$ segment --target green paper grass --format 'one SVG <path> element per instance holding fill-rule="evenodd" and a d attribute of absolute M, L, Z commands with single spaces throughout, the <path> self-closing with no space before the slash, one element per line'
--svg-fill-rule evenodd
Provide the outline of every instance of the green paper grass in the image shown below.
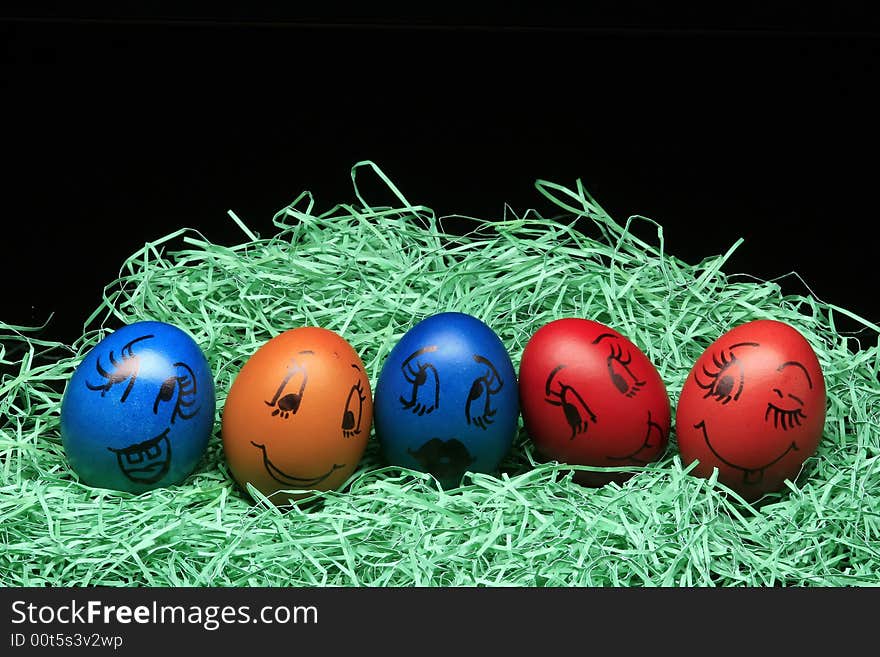
<path fill-rule="evenodd" d="M 616 223 L 578 183 L 574 190 L 539 180 L 537 189 L 563 218 L 548 219 L 533 210 L 492 222 L 469 218 L 476 230 L 466 236 L 449 235 L 429 207 L 411 205 L 375 165 L 362 161 L 352 171 L 356 201 L 319 212 L 308 192 L 273 217 L 277 235 L 261 239 L 231 212 L 245 239 L 238 245 L 219 245 L 186 228 L 150 243 L 127 259 L 74 345 L 41 341 L 35 329 L 0 324 L 0 359 L 10 372 L 0 381 L 0 583 L 6 586 L 829 586 L 876 584 L 880 579 L 880 443 L 877 326 L 808 295 L 783 295 L 779 285 L 721 271 L 731 251 L 691 266 L 666 253 L 662 227 L 643 216 Z M 228 389 L 243 363 L 264 341 L 293 326 L 320 325 L 342 334 L 362 356 L 374 387 L 384 359 L 405 331 L 426 315 L 453 310 L 474 314 L 499 334 L 517 367 L 526 341 L 542 324 L 561 317 L 587 317 L 609 325 L 631 338 L 657 366 L 674 404 L 693 362 L 718 335 L 742 322 L 767 317 L 792 323 L 814 347 L 827 378 L 828 399 L 826 429 L 818 451 L 787 489 L 749 506 L 715 481 L 692 477 L 681 465 L 674 436 L 663 460 L 635 471 L 624 484 L 585 489 L 572 481 L 574 468 L 558 463 L 537 463 L 523 431 L 499 473 L 470 475 L 456 490 L 441 490 L 429 475 L 381 464 L 373 435 L 364 460 L 343 490 L 313 495 L 313 502 L 282 511 L 257 494 L 256 503 L 232 481 L 223 459 L 219 421 Z M 84 487 L 65 461 L 59 433 L 59 409 L 64 385 L 86 352 L 115 326 L 145 319 L 168 321 L 188 330 L 203 348 L 215 372 L 218 395 L 217 423 L 205 459 L 183 484 L 136 495 Z M 395 201 L 389 206 L 371 205 L 357 186 L 364 173 L 379 175 Z M 840 315 L 861 322 L 863 345 L 834 328 Z"/>

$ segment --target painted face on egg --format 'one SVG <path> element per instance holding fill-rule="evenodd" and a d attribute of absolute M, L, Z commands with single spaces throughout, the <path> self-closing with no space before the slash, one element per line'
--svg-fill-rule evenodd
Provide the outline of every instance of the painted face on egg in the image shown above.
<path fill-rule="evenodd" d="M 390 353 L 379 377 L 376 392 L 376 430 L 385 460 L 389 463 L 431 473 L 446 487 L 458 486 L 465 471 L 494 472 L 511 447 L 517 431 L 518 405 L 515 371 L 502 342 L 486 324 L 474 317 L 461 313 L 441 313 L 425 319 L 408 331 Z"/>
<path fill-rule="evenodd" d="M 678 407 L 676 425 L 680 449 L 685 464 L 700 460 L 693 473 L 707 478 L 717 466 L 720 480 L 747 499 L 754 499 L 765 493 L 782 489 L 785 479 L 795 479 L 804 463 L 816 450 L 824 427 L 826 395 L 823 375 L 814 352 L 803 336 L 787 324 L 770 320 L 757 320 L 734 328 L 713 343 L 696 362 L 683 388 Z"/>
<path fill-rule="evenodd" d="M 203 353 L 189 335 L 171 324 L 144 321 L 126 326 L 109 335 L 91 350 L 72 376 L 62 401 L 61 430 L 64 447 L 71 465 L 85 483 L 95 486 L 138 493 L 178 482 L 193 470 L 204 452 L 213 427 L 215 411 L 215 394 L 212 374 Z"/>
<path fill-rule="evenodd" d="M 350 345 L 336 333 L 323 328 L 305 327 L 287 331 L 268 341 L 247 361 L 231 386 L 223 412 L 222 433 L 225 454 L 233 475 L 240 485 L 251 484 L 276 503 L 284 504 L 305 494 L 276 493 L 289 490 L 332 490 L 340 487 L 356 468 L 364 452 L 372 424 L 372 402 L 370 385 L 361 360 Z"/>
<path fill-rule="evenodd" d="M 670 408 L 665 386 L 655 367 L 633 343 L 616 331 L 598 322 L 577 318 L 566 318 L 547 323 L 535 333 L 525 347 L 520 367 L 520 392 L 522 412 L 526 430 L 540 453 L 547 458 L 570 464 L 600 466 L 645 465 L 657 459 L 665 449 L 670 425 Z M 613 479 L 623 479 L 630 475 L 579 472 L 576 477 L 579 482 L 591 485 L 601 485 Z"/>

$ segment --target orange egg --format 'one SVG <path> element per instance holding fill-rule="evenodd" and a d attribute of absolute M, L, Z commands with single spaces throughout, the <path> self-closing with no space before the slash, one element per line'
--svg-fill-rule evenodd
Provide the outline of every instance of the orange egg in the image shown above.
<path fill-rule="evenodd" d="M 353 473 L 364 453 L 372 425 L 372 398 L 370 385 L 363 363 L 350 344 L 333 331 L 316 327 L 304 327 L 286 331 L 271 339 L 258 349 L 244 365 L 231 386 L 222 415 L 222 437 L 225 455 L 233 476 L 242 487 L 249 483 L 277 504 L 285 504 L 308 493 L 275 493 L 279 491 L 336 490 Z"/>

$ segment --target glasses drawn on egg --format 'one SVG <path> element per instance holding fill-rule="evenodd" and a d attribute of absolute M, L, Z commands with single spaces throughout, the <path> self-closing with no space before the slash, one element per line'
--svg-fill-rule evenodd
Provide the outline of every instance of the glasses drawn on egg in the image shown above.
<path fill-rule="evenodd" d="M 438 351 L 437 345 L 431 345 L 418 350 L 407 357 L 400 366 L 405 380 L 412 386 L 408 399 L 402 395 L 398 398 L 404 409 L 420 416 L 430 413 L 439 408 L 440 402 L 440 379 L 436 368 L 432 363 L 420 358 L 421 356 Z"/>
<path fill-rule="evenodd" d="M 639 458 L 639 454 L 645 450 L 650 449 L 654 449 L 661 445 L 664 439 L 664 432 L 660 425 L 652 420 L 650 409 L 648 412 L 646 433 L 642 444 L 634 451 L 628 454 L 619 456 L 608 456 L 608 460 L 630 461 L 646 465 L 651 461 L 645 459 Z"/>
<path fill-rule="evenodd" d="M 491 408 L 491 399 L 493 395 L 497 394 L 503 389 L 504 383 L 494 365 L 487 359 L 479 355 L 473 355 L 474 361 L 489 368 L 486 372 L 474 380 L 471 385 L 465 407 L 465 415 L 468 425 L 473 425 L 485 430 L 493 423 L 497 409 Z M 482 400 L 482 404 L 478 403 Z"/>
<path fill-rule="evenodd" d="M 634 398 L 647 382 L 639 379 L 630 368 L 632 357 L 628 348 L 625 353 L 623 348 L 619 342 L 609 342 L 610 352 L 606 360 L 607 367 L 611 381 L 620 393 L 629 398 Z M 605 333 L 598 336 L 591 344 L 595 345 L 608 338 L 616 340 L 620 337 L 611 333 Z"/>
<path fill-rule="evenodd" d="M 174 424 L 177 417 L 187 421 L 197 415 L 200 409 L 199 407 L 189 411 L 197 402 L 197 382 L 193 371 L 185 362 L 177 362 L 173 364 L 176 369 L 176 374 L 168 377 L 161 386 L 153 406 L 153 413 L 158 414 L 160 403 L 169 402 L 176 398 L 170 419 L 170 424 Z"/>
<path fill-rule="evenodd" d="M 704 399 L 710 398 L 724 405 L 739 399 L 743 391 L 745 383 L 745 377 L 742 367 L 733 350 L 745 347 L 760 347 L 759 343 L 751 342 L 744 342 L 731 345 L 726 351 L 722 348 L 720 353 L 712 353 L 712 359 L 715 369 L 711 370 L 704 364 L 701 368 L 704 375 L 708 380 L 703 383 L 695 370 L 694 375 L 695 382 L 698 387 L 705 390 Z"/>
<path fill-rule="evenodd" d="M 156 482 L 166 475 L 170 467 L 172 451 L 168 434 L 171 428 L 166 428 L 163 432 L 154 438 L 119 449 L 108 447 L 108 450 L 116 455 L 118 465 L 123 475 L 131 481 L 137 483 L 151 484 Z"/>
<path fill-rule="evenodd" d="M 694 425 L 694 428 L 702 431 L 706 443 L 710 450 L 715 456 L 720 461 L 729 467 L 743 472 L 742 482 L 748 484 L 759 484 L 763 479 L 766 469 L 774 465 L 786 456 L 792 451 L 800 451 L 795 441 L 793 441 L 775 458 L 761 466 L 752 468 L 736 464 L 727 459 L 720 454 L 712 444 L 705 421 L 704 420 Z"/>
<path fill-rule="evenodd" d="M 287 367 L 287 373 L 278 386 L 272 399 L 264 402 L 268 406 L 273 409 L 271 415 L 278 416 L 282 419 L 287 419 L 291 414 L 296 415 L 300 408 L 308 379 L 306 366 L 293 359 Z M 299 352 L 299 355 L 313 355 L 315 351 L 305 350 Z"/>
<path fill-rule="evenodd" d="M 555 376 L 567 366 L 562 363 L 551 371 L 545 384 L 546 402 L 551 405 L 561 407 L 566 421 L 571 429 L 570 440 L 574 440 L 577 434 L 586 433 L 589 422 L 597 423 L 597 417 L 591 410 L 583 398 L 574 387 L 566 384 Z M 554 383 L 557 387 L 554 390 Z"/>
<path fill-rule="evenodd" d="M 807 415 L 803 412 L 804 400 L 795 394 L 783 392 L 781 388 L 773 388 L 772 392 L 778 397 L 777 403 L 769 402 L 763 418 L 769 423 L 772 416 L 774 428 L 780 428 L 785 431 L 796 426 L 801 426 L 801 420 L 807 419 Z M 796 361 L 788 361 L 777 368 L 778 373 L 789 367 L 797 367 L 802 371 L 806 378 L 809 389 L 812 390 L 813 386 L 811 378 L 806 368 L 800 363 Z M 798 406 L 788 407 L 788 400 L 792 400 Z"/>
<path fill-rule="evenodd" d="M 361 433 L 361 421 L 363 408 L 363 404 L 366 400 L 363 384 L 360 378 L 352 386 L 347 397 L 343 414 L 341 427 L 344 437 L 350 438 Z M 360 368 L 353 364 L 350 366 L 360 372 Z"/>
<path fill-rule="evenodd" d="M 135 344 L 156 337 L 151 334 L 137 337 L 124 345 L 120 351 L 120 360 L 115 357 L 113 350 L 109 352 L 108 358 L 113 371 L 108 371 L 101 363 L 100 355 L 96 362 L 97 373 L 104 378 L 104 382 L 95 384 L 86 381 L 87 388 L 93 391 L 100 391 L 103 398 L 115 385 L 128 381 L 119 403 L 124 403 L 132 390 L 139 373 L 140 363 L 140 358 L 134 353 L 133 348 Z"/>

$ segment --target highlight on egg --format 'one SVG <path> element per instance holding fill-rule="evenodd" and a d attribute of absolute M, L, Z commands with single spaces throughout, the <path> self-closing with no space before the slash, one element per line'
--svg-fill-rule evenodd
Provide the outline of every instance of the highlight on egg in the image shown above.
<path fill-rule="evenodd" d="M 232 383 L 223 409 L 221 433 L 225 457 L 234 478 L 244 489 L 249 483 L 278 505 L 287 504 L 313 492 L 339 489 L 355 470 L 363 456 L 371 430 L 373 411 L 370 383 L 363 362 L 350 344 L 335 332 L 319 327 L 302 327 L 285 331 L 266 342 L 248 359 Z"/>
<path fill-rule="evenodd" d="M 667 447 L 671 416 L 670 403 L 665 385 L 653 363 L 633 342 L 614 329 L 596 321 L 579 318 L 564 318 L 547 323 L 536 331 L 524 348 L 519 370 L 520 402 L 525 429 L 540 455 L 547 459 L 569 464 L 601 467 L 644 466 L 658 459 Z M 577 471 L 574 479 L 582 484 L 597 486 L 631 477 L 632 472 L 617 473 L 590 471 Z"/>
<path fill-rule="evenodd" d="M 385 463 L 430 473 L 446 488 L 458 486 L 466 472 L 495 473 L 510 450 L 517 432 L 519 412 L 516 375 L 508 353 L 500 338 L 486 323 L 471 315 L 455 312 L 444 312 L 427 317 L 408 330 L 390 352 L 379 376 L 376 389 L 376 433 Z"/>
<path fill-rule="evenodd" d="M 824 429 L 826 410 L 826 391 L 824 377 L 816 354 L 805 338 L 791 325 L 774 320 L 762 319 L 741 324 L 716 339 L 696 361 L 684 384 L 677 407 L 676 432 L 683 463 L 689 465 L 698 460 L 692 474 L 708 478 L 718 469 L 718 480 L 749 501 L 782 489 L 786 480 L 795 481 L 806 460 L 816 452 Z"/>
<path fill-rule="evenodd" d="M 83 483 L 96 487 L 138 493 L 178 483 L 191 474 L 204 454 L 214 426 L 216 400 L 213 376 L 205 355 L 193 338 L 179 327 L 160 321 L 140 321 L 122 327 L 105 337 L 88 352 L 69 380 L 62 399 L 60 430 L 64 450 L 68 461 Z"/>

